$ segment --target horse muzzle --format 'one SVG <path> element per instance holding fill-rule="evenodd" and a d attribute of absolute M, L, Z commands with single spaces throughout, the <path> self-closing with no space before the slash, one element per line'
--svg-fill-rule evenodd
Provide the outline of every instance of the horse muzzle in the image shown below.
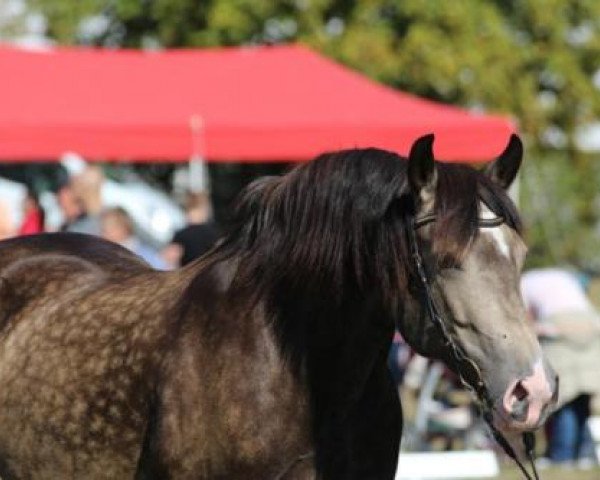
<path fill-rule="evenodd" d="M 535 363 L 532 374 L 521 379 L 517 379 L 510 384 L 503 397 L 501 403 L 497 409 L 502 430 L 521 431 L 534 430 L 541 426 L 555 407 L 558 397 L 558 377 L 551 367 L 547 365 L 540 359 Z"/>

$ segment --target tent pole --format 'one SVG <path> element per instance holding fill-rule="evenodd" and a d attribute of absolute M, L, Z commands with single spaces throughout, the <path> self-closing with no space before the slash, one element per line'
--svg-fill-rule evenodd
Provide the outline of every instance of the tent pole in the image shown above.
<path fill-rule="evenodd" d="M 193 114 L 190 118 L 190 126 L 192 138 L 192 153 L 189 160 L 188 177 L 188 187 L 190 191 L 195 193 L 202 192 L 207 192 L 209 189 L 209 180 L 208 171 L 204 156 L 204 122 L 202 117 L 197 114 Z"/>

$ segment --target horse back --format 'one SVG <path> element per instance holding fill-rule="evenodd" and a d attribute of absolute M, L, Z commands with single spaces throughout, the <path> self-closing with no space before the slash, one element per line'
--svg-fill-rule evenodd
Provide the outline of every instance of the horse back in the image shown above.
<path fill-rule="evenodd" d="M 75 233 L 45 233 L 45 234 L 17 237 L 8 239 L 0 242 L 0 272 L 12 264 L 26 259 L 39 260 L 51 255 L 68 257 L 73 260 L 79 259 L 111 272 L 129 272 L 146 270 L 150 268 L 142 259 L 123 247 L 95 236 Z"/>

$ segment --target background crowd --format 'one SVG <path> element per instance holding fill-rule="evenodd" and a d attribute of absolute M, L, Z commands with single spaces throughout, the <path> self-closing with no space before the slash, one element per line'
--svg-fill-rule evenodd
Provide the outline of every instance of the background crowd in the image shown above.
<path fill-rule="evenodd" d="M 185 225 L 174 232 L 169 242 L 164 245 L 157 245 L 157 241 L 151 242 L 145 241 L 139 233 L 140 229 L 128 211 L 121 206 L 104 205 L 102 193 L 105 178 L 102 168 L 96 165 L 88 165 L 75 175 L 64 177 L 53 194 L 60 209 L 61 219 L 60 224 L 50 227 L 46 225 L 46 214 L 37 194 L 33 188 L 28 188 L 22 202 L 19 226 L 11 222 L 12 215 L 7 206 L 0 198 L 0 238 L 7 238 L 17 235 L 28 235 L 56 231 L 96 235 L 125 247 L 141 257 L 154 268 L 164 270 L 176 268 L 186 265 L 210 250 L 219 237 L 219 228 L 214 221 L 210 197 L 207 192 L 188 192 L 185 199 Z"/>

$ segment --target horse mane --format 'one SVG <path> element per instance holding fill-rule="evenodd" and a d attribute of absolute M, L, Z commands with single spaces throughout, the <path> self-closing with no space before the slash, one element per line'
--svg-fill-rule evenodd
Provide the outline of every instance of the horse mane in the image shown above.
<path fill-rule="evenodd" d="M 330 301 L 341 300 L 348 284 L 353 285 L 353 292 L 378 288 L 386 300 L 406 291 L 412 264 L 407 237 L 415 209 L 407 178 L 407 160 L 394 153 L 374 148 L 346 150 L 322 154 L 313 161 L 297 167 L 284 176 L 262 178 L 249 185 L 239 198 L 230 232 L 217 250 L 216 256 L 240 256 L 237 283 L 263 292 L 283 282 L 297 291 L 312 295 L 322 295 L 325 291 Z M 479 170 L 456 164 L 436 163 L 438 180 L 435 205 L 436 220 L 432 235 L 432 249 L 440 264 L 459 263 L 478 231 L 479 205 L 481 200 L 496 214 L 502 216 L 510 227 L 520 232 L 521 224 L 517 211 L 503 189 L 495 184 Z"/>
<path fill-rule="evenodd" d="M 391 292 L 399 284 L 405 285 L 407 245 L 401 218 L 393 214 L 392 204 L 405 202 L 408 198 L 408 183 L 406 179 L 406 165 L 396 154 L 376 149 L 356 149 L 322 154 L 313 161 L 298 167 L 282 177 L 271 177 L 260 179 L 249 186 L 241 196 L 236 209 L 232 231 L 222 247 L 231 252 L 243 252 L 240 267 L 240 280 L 258 285 L 261 290 L 267 290 L 283 281 L 296 291 L 303 291 L 310 296 L 325 292 L 331 301 L 340 300 L 349 283 L 358 288 L 367 288 L 375 282 L 383 287 L 383 292 Z"/>
<path fill-rule="evenodd" d="M 193 277 L 179 300 L 177 316 L 181 318 L 192 305 L 209 308 L 202 299 L 213 296 L 214 291 L 206 292 L 207 285 L 215 285 L 205 277 L 213 264 L 234 259 L 235 269 L 225 287 L 231 294 L 232 307 L 247 310 L 267 294 L 267 307 L 277 307 L 276 303 L 309 305 L 315 311 L 341 312 L 341 304 L 347 309 L 359 298 L 378 296 L 378 305 L 387 305 L 389 310 L 378 314 L 394 317 L 405 296 L 414 273 L 408 237 L 416 209 L 407 176 L 408 159 L 388 151 L 368 147 L 325 153 L 310 162 L 299 166 L 282 176 L 263 177 L 250 184 L 239 196 L 234 211 L 233 220 L 225 236 L 216 248 L 198 264 Z M 479 170 L 463 165 L 436 162 L 437 184 L 435 207 L 436 222 L 432 226 L 431 248 L 440 266 L 459 265 L 471 242 L 477 236 L 481 200 L 495 214 L 503 217 L 507 225 L 521 233 L 521 222 L 515 207 L 504 190 Z"/>

